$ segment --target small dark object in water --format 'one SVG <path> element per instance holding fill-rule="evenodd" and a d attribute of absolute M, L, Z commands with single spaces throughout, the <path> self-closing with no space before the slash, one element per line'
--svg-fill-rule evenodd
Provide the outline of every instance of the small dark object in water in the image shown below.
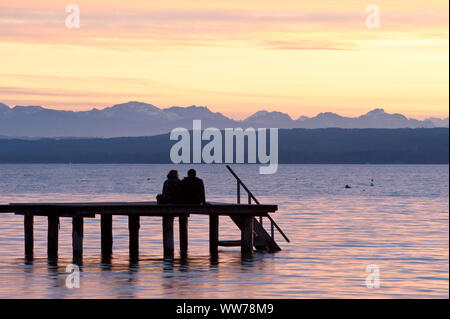
<path fill-rule="evenodd" d="M 369 185 L 372 187 L 375 185 L 372 183 Z"/>
<path fill-rule="evenodd" d="M 350 189 L 352 187 L 350 186 L 348 184 L 346 185 L 345 186 L 346 189 Z"/>

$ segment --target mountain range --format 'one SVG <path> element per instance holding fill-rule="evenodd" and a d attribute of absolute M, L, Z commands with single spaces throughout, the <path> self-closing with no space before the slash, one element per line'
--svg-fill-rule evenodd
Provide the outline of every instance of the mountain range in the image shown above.
<path fill-rule="evenodd" d="M 179 107 L 175 106 L 163 109 L 150 104 L 132 101 L 127 103 L 119 104 L 102 109 L 94 109 L 87 111 L 66 111 L 49 109 L 39 106 L 20 106 L 10 107 L 0 102 L 0 137 L 95 137 L 148 136 L 166 133 L 177 127 L 192 128 L 192 120 L 197 119 L 202 120 L 202 128 L 215 127 L 221 129 L 228 127 L 268 127 L 277 127 L 281 129 L 300 128 L 306 128 L 310 129 L 321 128 L 420 128 L 449 127 L 449 119 L 429 118 L 422 121 L 408 118 L 400 114 L 388 114 L 382 108 L 378 108 L 358 117 L 345 117 L 331 112 L 321 113 L 313 117 L 302 116 L 297 119 L 292 119 L 287 113 L 277 112 L 259 111 L 242 121 L 231 119 L 218 112 L 213 112 L 206 107 L 198 106 Z"/>

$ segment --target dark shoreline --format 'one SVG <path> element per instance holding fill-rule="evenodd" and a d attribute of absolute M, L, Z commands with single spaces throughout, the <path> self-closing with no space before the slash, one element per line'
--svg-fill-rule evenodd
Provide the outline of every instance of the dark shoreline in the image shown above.
<path fill-rule="evenodd" d="M 395 129 L 348 129 L 331 128 L 327 129 L 279 129 L 279 164 L 449 164 L 449 128 Z M 177 141 L 170 141 L 168 134 L 144 137 L 96 138 L 44 138 L 40 139 L 6 138 L 0 139 L 0 163 L 17 164 L 55 164 L 59 163 L 86 164 L 168 164 L 172 163 L 169 156 L 171 147 Z M 209 141 L 203 141 L 204 146 Z"/>

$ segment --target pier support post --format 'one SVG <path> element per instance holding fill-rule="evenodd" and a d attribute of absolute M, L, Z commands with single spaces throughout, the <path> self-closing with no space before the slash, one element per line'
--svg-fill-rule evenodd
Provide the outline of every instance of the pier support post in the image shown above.
<path fill-rule="evenodd" d="M 25 259 L 28 261 L 33 259 L 34 237 L 33 231 L 34 223 L 34 216 L 32 215 L 24 215 L 24 237 L 25 255 Z"/>
<path fill-rule="evenodd" d="M 242 229 L 241 230 L 241 253 L 243 257 L 251 257 L 253 254 L 253 235 L 254 225 L 253 221 L 254 217 L 252 216 L 242 215 L 241 218 Z"/>
<path fill-rule="evenodd" d="M 139 253 L 139 236 L 140 220 L 140 216 L 138 215 L 129 215 L 128 217 L 129 235 L 129 254 L 130 260 L 135 263 L 138 259 Z"/>
<path fill-rule="evenodd" d="M 48 215 L 48 226 L 47 247 L 47 255 L 49 259 L 57 259 L 58 257 L 58 243 L 59 221 L 59 216 L 52 215 Z"/>
<path fill-rule="evenodd" d="M 107 263 L 111 261 L 113 241 L 112 226 L 112 215 L 106 214 L 102 214 L 101 217 L 101 249 L 102 261 L 103 263 Z"/>
<path fill-rule="evenodd" d="M 163 216 L 162 226 L 163 230 L 163 244 L 164 258 L 167 259 L 172 259 L 174 256 L 174 233 L 173 229 L 174 223 L 174 217 L 172 216 Z"/>
<path fill-rule="evenodd" d="M 186 257 L 188 249 L 188 219 L 187 215 L 182 215 L 184 216 L 179 216 L 179 231 L 180 249 L 180 253 L 182 257 Z"/>
<path fill-rule="evenodd" d="M 216 214 L 210 214 L 209 217 L 209 232 L 210 250 L 210 254 L 215 257 L 218 253 L 219 230 L 219 216 Z"/>
<path fill-rule="evenodd" d="M 73 217 L 72 218 L 72 236 L 73 258 L 73 263 L 76 264 L 80 265 L 82 263 L 83 245 L 83 217 L 81 216 L 75 216 Z"/>

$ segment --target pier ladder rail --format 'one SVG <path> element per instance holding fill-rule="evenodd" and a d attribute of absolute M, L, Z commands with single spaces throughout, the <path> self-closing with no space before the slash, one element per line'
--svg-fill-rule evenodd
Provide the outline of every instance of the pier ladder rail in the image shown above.
<path fill-rule="evenodd" d="M 269 214 L 266 216 L 260 216 L 258 222 L 258 219 L 254 218 L 254 245 L 257 250 L 265 250 L 271 252 L 281 251 L 281 249 L 275 241 L 275 228 L 279 232 L 286 241 L 287 242 L 291 242 L 285 234 Z M 240 204 L 241 202 L 241 186 L 247 193 L 248 204 L 252 204 L 252 201 L 258 205 L 261 204 L 260 203 L 253 194 L 237 175 L 228 164 L 226 167 L 236 180 L 237 182 L 237 203 Z M 263 226 L 263 218 L 268 218 L 270 225 L 270 235 Z M 230 216 L 230 217 L 241 230 L 240 219 L 234 216 Z M 219 242 L 219 245 L 224 246 L 235 246 L 232 242 L 228 241 Z M 236 245 L 239 243 L 235 243 Z"/>

